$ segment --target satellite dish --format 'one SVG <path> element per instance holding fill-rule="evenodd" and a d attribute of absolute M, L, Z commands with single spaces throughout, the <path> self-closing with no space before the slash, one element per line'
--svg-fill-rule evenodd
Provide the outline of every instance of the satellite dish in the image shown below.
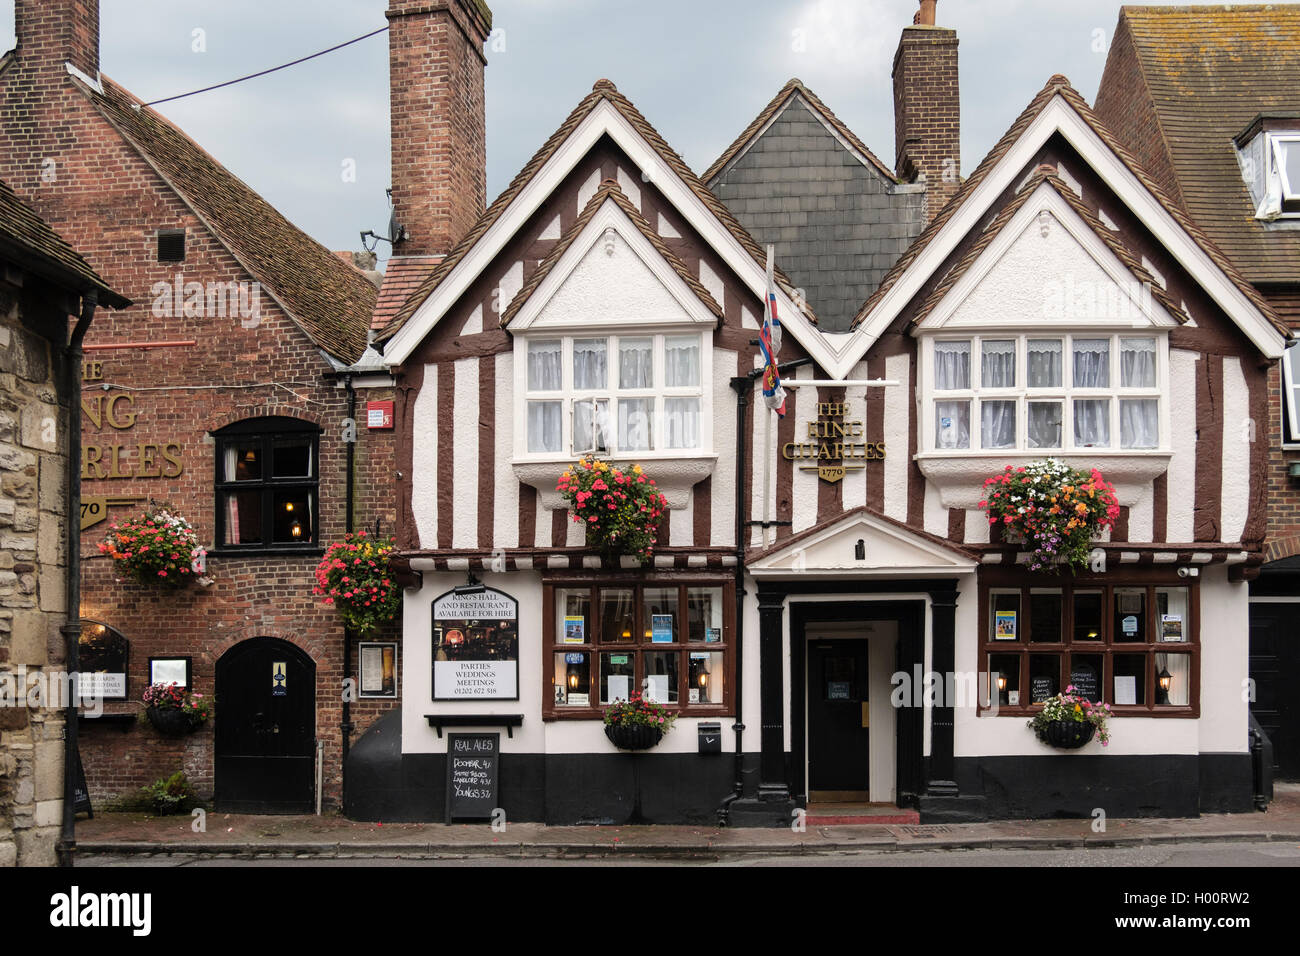
<path fill-rule="evenodd" d="M 390 211 L 390 217 L 388 227 L 388 236 L 390 243 L 394 244 L 407 238 L 405 229 L 400 223 L 397 218 L 395 208 Z"/>

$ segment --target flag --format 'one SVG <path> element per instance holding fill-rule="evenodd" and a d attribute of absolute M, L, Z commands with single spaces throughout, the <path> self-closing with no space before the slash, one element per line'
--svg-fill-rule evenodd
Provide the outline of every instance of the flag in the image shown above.
<path fill-rule="evenodd" d="M 766 285 L 763 322 L 759 337 L 760 349 L 764 363 L 762 379 L 762 389 L 766 405 L 777 413 L 779 417 L 784 417 L 786 392 L 781 386 L 777 357 L 781 343 L 781 329 L 777 308 L 774 279 L 774 249 L 770 244 L 767 248 L 766 275 Z"/>

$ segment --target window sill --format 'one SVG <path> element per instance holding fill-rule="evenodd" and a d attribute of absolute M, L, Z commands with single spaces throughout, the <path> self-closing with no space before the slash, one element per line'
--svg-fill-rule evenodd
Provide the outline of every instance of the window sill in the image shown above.
<path fill-rule="evenodd" d="M 247 557 L 280 556 L 321 557 L 326 549 L 319 545 L 299 547 L 261 547 L 245 549 L 209 549 L 206 554 L 210 558 L 225 559 Z"/>
<path fill-rule="evenodd" d="M 983 497 L 983 481 L 1008 466 L 1018 467 L 1035 460 L 1052 457 L 1080 470 L 1097 467 L 1108 482 L 1115 486 L 1118 503 L 1123 506 L 1132 506 L 1154 480 L 1167 471 L 1172 454 L 1169 450 L 1088 450 L 984 451 L 976 450 L 932 451 L 916 454 L 915 459 L 921 472 L 939 491 L 941 505 L 946 508 L 976 509 Z"/>
<path fill-rule="evenodd" d="M 647 475 L 655 480 L 657 489 L 665 496 L 669 508 L 681 510 L 689 506 L 693 486 L 713 474 L 718 456 L 711 454 L 690 457 L 616 457 L 613 462 L 625 468 L 634 463 L 641 464 Z M 577 462 L 576 458 L 565 457 L 542 461 L 514 462 L 512 467 L 518 480 L 536 489 L 543 508 L 550 510 L 564 510 L 568 506 L 556 486 L 563 471 Z"/>
<path fill-rule="evenodd" d="M 604 710 L 614 705 L 606 704 L 596 708 L 578 708 L 573 711 L 557 711 L 543 714 L 543 722 L 580 720 L 585 721 L 603 721 Z M 676 709 L 678 705 L 666 704 L 664 706 L 673 712 L 676 719 L 713 718 L 729 716 L 731 712 L 725 705 L 694 705 L 683 711 Z"/>

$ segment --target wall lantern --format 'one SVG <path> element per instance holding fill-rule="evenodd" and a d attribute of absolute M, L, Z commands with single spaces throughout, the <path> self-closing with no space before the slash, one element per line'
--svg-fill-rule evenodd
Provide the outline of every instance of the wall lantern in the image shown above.
<path fill-rule="evenodd" d="M 855 550 L 854 555 L 856 560 L 865 560 L 866 555 L 865 552 L 865 544 L 864 539 L 858 539 L 855 545 Z"/>

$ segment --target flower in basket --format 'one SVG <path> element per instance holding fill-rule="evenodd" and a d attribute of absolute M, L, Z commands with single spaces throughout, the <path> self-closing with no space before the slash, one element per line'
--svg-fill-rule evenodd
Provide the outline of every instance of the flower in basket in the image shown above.
<path fill-rule="evenodd" d="M 667 501 L 638 463 L 625 470 L 610 463 L 591 457 L 586 457 L 564 472 L 556 487 L 568 503 L 572 521 L 585 525 L 588 542 L 606 554 L 635 556 L 643 565 L 650 561 L 659 533 L 660 524 L 667 510 Z"/>
<path fill-rule="evenodd" d="M 111 557 L 118 572 L 144 585 L 179 587 L 202 576 L 205 566 L 206 550 L 200 546 L 197 534 L 190 521 L 160 505 L 126 521 L 110 525 L 109 533 L 99 547 L 100 552 Z"/>
<path fill-rule="evenodd" d="M 1095 468 L 1088 472 L 1073 469 L 1061 461 L 1049 458 L 1015 468 L 1009 466 L 1001 473 L 986 479 L 980 507 L 987 511 L 990 525 L 1001 525 L 1005 534 L 1019 538 L 1033 550 L 1029 570 L 1055 570 L 1062 562 L 1075 571 L 1087 569 L 1093 541 L 1119 517 L 1119 508 L 1114 489 Z"/>
<path fill-rule="evenodd" d="M 1043 709 L 1027 722 L 1027 726 L 1034 731 L 1038 738 L 1047 743 L 1047 725 L 1058 722 L 1088 723 L 1095 726 L 1098 738 L 1103 746 L 1109 745 L 1110 736 L 1106 722 L 1112 715 L 1109 705 L 1101 702 L 1094 702 L 1082 696 L 1076 695 L 1074 685 L 1068 685 L 1064 693 L 1056 695 L 1043 701 Z"/>
<path fill-rule="evenodd" d="M 202 694 L 186 691 L 177 684 L 173 683 L 155 683 L 146 688 L 141 699 L 146 708 L 158 711 L 178 711 L 188 717 L 191 728 L 198 727 L 212 718 L 216 712 L 212 699 Z"/>
<path fill-rule="evenodd" d="M 388 566 L 389 557 L 396 547 L 392 538 L 375 538 L 362 531 L 345 534 L 344 539 L 330 546 L 315 571 L 316 584 L 312 593 L 323 597 L 323 602 L 337 609 L 346 626 L 359 634 L 369 633 L 392 621 L 401 602 L 401 588 L 393 578 Z"/>
<path fill-rule="evenodd" d="M 666 734 L 676 718 L 676 714 L 656 702 L 647 700 L 638 692 L 633 692 L 628 700 L 618 700 L 605 710 L 603 719 L 606 726 L 622 726 L 645 725 L 657 729 Z"/>

